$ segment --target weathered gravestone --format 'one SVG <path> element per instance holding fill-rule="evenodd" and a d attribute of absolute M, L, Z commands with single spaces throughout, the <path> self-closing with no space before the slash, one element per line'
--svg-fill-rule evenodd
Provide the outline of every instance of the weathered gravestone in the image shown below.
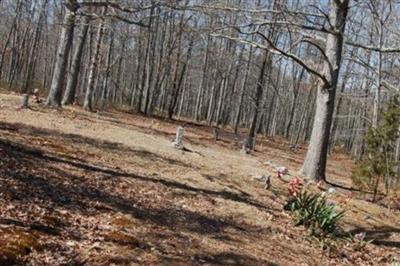
<path fill-rule="evenodd" d="M 184 128 L 180 126 L 177 128 L 175 139 L 173 143 L 172 144 L 176 149 L 183 150 L 184 146 L 183 144 L 183 140 Z"/>
<path fill-rule="evenodd" d="M 28 108 L 29 102 L 29 94 L 25 93 L 26 94 L 22 94 L 22 101 L 21 108 Z"/>

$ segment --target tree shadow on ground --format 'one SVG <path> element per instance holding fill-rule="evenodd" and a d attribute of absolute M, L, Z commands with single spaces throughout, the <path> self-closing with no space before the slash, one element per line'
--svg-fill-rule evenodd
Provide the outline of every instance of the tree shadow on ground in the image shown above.
<path fill-rule="evenodd" d="M 85 137 L 19 125 L 0 122 L 0 133 L 5 130 L 14 132 L 8 132 L 8 139 L 0 138 L 0 194 L 5 202 L 10 202 L 17 207 L 20 213 L 30 213 L 27 221 L 12 213 L 0 220 L 0 225 L 21 227 L 27 230 L 55 237 L 59 235 L 79 241 L 86 230 L 64 215 L 56 217 L 63 210 L 86 217 L 95 217 L 107 214 L 117 215 L 124 214 L 135 219 L 151 232 L 162 232 L 166 234 L 165 239 L 172 239 L 176 246 L 173 250 L 165 250 L 163 254 L 173 254 L 185 262 L 190 262 L 191 251 L 190 247 L 196 239 L 190 237 L 190 241 L 175 239 L 174 232 L 193 233 L 212 238 L 216 241 L 230 243 L 240 241 L 242 235 L 255 237 L 260 232 L 259 227 L 241 222 L 209 212 L 198 211 L 180 207 L 171 191 L 182 191 L 182 199 L 196 195 L 209 199 L 218 198 L 251 206 L 265 212 L 273 213 L 280 210 L 271 209 L 250 197 L 252 196 L 238 191 L 216 190 L 197 187 L 160 176 L 146 176 L 90 162 L 84 159 L 86 156 L 84 148 L 77 154 L 50 151 L 45 148 L 37 148 L 30 142 L 33 136 L 46 138 L 46 145 L 59 145 L 68 146 L 71 142 L 84 144 L 115 153 L 119 150 L 138 153 L 134 149 L 115 143 L 101 141 Z M 222 257 L 201 253 L 203 249 L 200 241 L 196 248 L 209 263 L 216 264 L 225 262 Z M 145 234 L 141 240 L 151 242 L 160 250 L 164 248 L 158 239 Z M 143 188 L 152 191 L 155 197 L 153 201 L 143 200 L 144 195 L 137 193 Z M 265 265 L 264 262 L 242 256 L 241 261 L 248 261 L 247 265 Z M 151 160 L 160 156 L 147 151 L 139 155 Z M 30 220 L 36 207 L 40 210 L 46 210 L 43 215 L 40 211 L 34 221 Z M 49 222 L 47 215 L 53 216 L 65 222 Z M 182 250 L 184 253 L 174 254 L 176 249 Z M 128 186 L 130 190 L 120 190 L 124 186 Z M 203 204 L 210 204 L 209 208 L 213 207 L 207 199 Z M 166 162 L 168 158 L 161 158 L 157 159 Z M 180 166 L 191 167 L 190 165 L 182 164 Z M 232 261 L 241 259 L 237 256 Z M 162 260 L 168 261 L 160 255 Z"/>
<path fill-rule="evenodd" d="M 237 193 L 226 190 L 216 190 L 194 187 L 190 185 L 163 178 L 144 176 L 133 173 L 128 173 L 116 168 L 110 168 L 92 164 L 80 158 L 70 156 L 65 154 L 61 155 L 47 152 L 37 149 L 0 139 L 0 144 L 18 153 L 21 158 L 25 156 L 31 156 L 52 162 L 67 164 L 76 168 L 88 171 L 99 172 L 109 175 L 111 177 L 123 177 L 160 184 L 165 186 L 192 192 L 200 193 L 208 196 L 217 197 L 246 204 L 265 210 L 271 209 L 252 199 L 250 195 L 242 191 Z M 113 152 L 117 151 L 121 153 L 131 152 L 138 156 L 146 158 L 152 161 L 160 161 L 166 163 L 194 169 L 198 169 L 186 163 L 159 155 L 145 150 L 136 150 L 119 143 L 103 141 L 74 134 L 64 134 L 54 130 L 48 130 L 16 124 L 0 123 L 0 130 L 18 131 L 21 127 L 31 135 L 45 137 L 57 137 L 65 142 L 77 143 L 90 145 L 102 149 Z M 63 173 L 67 175 L 68 173 Z"/>
<path fill-rule="evenodd" d="M 187 184 L 181 183 L 171 180 L 166 179 L 140 175 L 131 173 L 122 172 L 117 170 L 91 164 L 81 160 L 77 161 L 76 158 L 68 158 L 59 157 L 55 155 L 46 153 L 46 154 L 39 150 L 28 148 L 20 145 L 12 144 L 9 142 L 0 139 L 0 147 L 4 147 L 6 146 L 19 154 L 18 156 L 21 161 L 24 162 L 23 154 L 36 157 L 38 159 L 59 163 L 67 164 L 74 167 L 84 170 L 106 174 L 112 177 L 125 177 L 153 183 L 161 184 L 165 186 L 192 192 L 200 193 L 209 196 L 222 198 L 226 200 L 230 200 L 246 204 L 265 210 L 272 210 L 260 203 L 251 199 L 249 194 L 241 193 L 240 194 L 221 189 L 220 191 L 207 189 L 194 187 Z M 79 178 L 64 172 L 62 174 L 71 178 Z M 49 168 L 55 171 L 60 171 L 60 169 L 55 169 Z M 34 177 L 30 175 L 31 181 Z M 47 165 L 42 167 L 48 167 Z"/>
<path fill-rule="evenodd" d="M 192 231 L 200 233 L 219 233 L 226 227 L 231 227 L 238 230 L 245 230 L 242 226 L 222 219 L 210 217 L 194 212 L 171 207 L 160 209 L 143 206 L 134 201 L 104 191 L 93 185 L 81 183 L 82 178 L 53 167 L 53 163 L 67 164 L 78 169 L 101 173 L 114 177 L 124 177 L 163 185 L 170 188 L 199 193 L 211 197 L 217 197 L 250 205 L 265 210 L 270 210 L 259 203 L 239 194 L 227 191 L 217 191 L 194 187 L 189 185 L 161 178 L 147 177 L 131 173 L 127 173 L 90 164 L 86 162 L 45 153 L 41 151 L 0 139 L 0 149 L 6 152 L 6 156 L 10 157 L 22 167 L 29 171 L 12 171 L 6 172 L 6 176 L 22 185 L 16 189 L 11 186 L 2 186 L 13 199 L 28 202 L 51 202 L 52 205 L 59 206 L 69 209 L 76 209 L 82 212 L 87 212 L 92 208 L 87 202 L 100 202 L 113 208 L 118 211 L 131 215 L 136 218 L 176 229 Z M 36 171 L 30 172 L 29 167 L 34 167 Z"/>
<path fill-rule="evenodd" d="M 169 132 L 165 130 L 161 130 L 153 127 L 151 123 L 145 124 L 137 124 L 129 122 L 123 122 L 121 121 L 111 113 L 107 112 L 103 112 L 96 117 L 90 115 L 85 113 L 80 113 L 79 118 L 95 123 L 97 119 L 98 120 L 108 123 L 125 130 L 130 127 L 132 127 L 136 130 L 143 133 L 149 134 L 153 134 L 161 136 L 173 141 L 176 132 Z M 176 120 L 170 120 L 159 117 L 152 117 L 162 123 L 166 123 L 165 126 L 180 126 L 184 127 L 190 125 L 191 129 L 201 130 L 203 134 L 210 136 L 206 137 L 197 136 L 192 138 L 188 138 L 184 136 L 184 142 L 204 147 L 208 147 L 201 141 L 209 141 L 213 140 L 212 134 L 211 132 L 212 128 L 206 125 L 202 125 Z M 145 116 L 135 115 L 145 120 Z"/>
<path fill-rule="evenodd" d="M 68 143 L 76 145 L 87 145 L 107 151 L 125 155 L 126 156 L 132 154 L 141 157 L 143 157 L 155 162 L 159 162 L 167 164 L 171 164 L 194 169 L 198 169 L 198 168 L 184 162 L 166 157 L 143 149 L 135 149 L 118 142 L 114 142 L 82 136 L 83 135 L 63 133 L 59 131 L 35 127 L 17 123 L 10 123 L 0 122 L 0 131 L 2 130 L 19 133 L 25 135 L 37 137 L 56 139 L 60 141 L 65 145 Z M 34 153 L 42 153 L 40 150 L 33 150 Z"/>
<path fill-rule="evenodd" d="M 224 228 L 230 227 L 241 231 L 245 230 L 243 227 L 231 221 L 227 221 L 221 218 L 209 216 L 199 213 L 174 207 L 173 206 L 162 208 L 144 205 L 130 198 L 124 198 L 118 194 L 111 194 L 93 185 L 89 185 L 79 182 L 79 177 L 75 177 L 73 181 L 59 171 L 60 177 L 50 169 L 54 175 L 48 176 L 49 172 L 38 170 L 35 174 L 24 171 L 12 171 L 6 172 L 6 179 L 14 181 L 13 186 L 2 186 L 0 190 L 4 189 L 12 200 L 25 203 L 40 204 L 49 208 L 60 207 L 76 211 L 88 215 L 92 215 L 104 208 L 131 215 L 135 218 L 175 230 L 189 231 L 204 234 L 213 234 L 223 232 Z M 37 169 L 45 169 L 46 165 L 45 161 L 56 159 L 46 156 L 38 156 L 32 157 L 31 153 L 25 154 L 29 157 L 23 157 L 23 153 L 21 153 L 21 147 L 17 148 L 9 144 L 4 145 L 4 141 L 0 139 L 0 149 L 4 150 L 10 148 L 7 153 L 11 156 L 16 155 L 19 162 L 28 168 L 27 161 L 32 160 Z M 88 169 L 100 169 L 78 163 L 71 164 Z M 90 203 L 97 203 L 100 202 L 103 206 L 96 205 L 95 207 Z M 106 171 L 102 170 L 102 172 L 116 174 L 110 170 Z M 57 162 L 66 163 L 65 159 L 61 159 Z M 173 182 L 167 182 L 168 185 L 177 185 Z M 182 188 L 188 188 L 184 186 Z"/>
<path fill-rule="evenodd" d="M 349 187 L 341 184 L 326 180 L 325 182 L 329 185 L 346 191 L 357 192 L 363 193 L 366 194 L 372 194 L 374 193 L 370 191 L 366 191 L 358 188 L 353 187 Z M 385 195 L 382 193 L 377 193 L 378 197 L 379 196 Z"/>
<path fill-rule="evenodd" d="M 372 240 L 372 244 L 373 243 L 380 246 L 384 246 L 396 248 L 400 248 L 400 241 L 393 241 L 389 239 L 393 234 L 399 234 L 399 239 L 400 237 L 400 228 L 396 227 L 382 226 L 383 227 L 372 228 L 374 229 L 364 228 L 357 228 L 350 231 L 349 233 L 353 235 L 360 233 L 365 233 L 365 239 L 368 240 Z"/>
<path fill-rule="evenodd" d="M 248 193 L 242 190 L 238 184 L 224 182 L 223 179 L 227 179 L 227 178 L 226 174 L 221 174 L 218 176 L 214 176 L 207 174 L 203 174 L 202 176 L 209 181 L 215 183 L 219 184 L 220 186 L 227 187 L 233 190 L 239 192 L 237 193 L 241 195 L 244 197 L 249 197 L 252 196 Z"/>
<path fill-rule="evenodd" d="M 190 127 L 191 130 L 195 130 L 197 133 L 201 132 L 202 134 L 189 138 L 184 137 L 184 141 L 197 146 L 209 147 L 203 143 L 206 141 L 216 143 L 213 132 L 214 127 L 200 122 L 195 122 L 187 120 L 170 119 L 160 116 L 153 115 L 151 118 L 160 122 L 167 126 L 175 126 Z M 160 130 L 155 128 L 152 128 L 150 123 L 148 126 L 136 124 L 128 122 L 121 122 L 113 112 L 102 111 L 101 114 L 95 117 L 85 113 L 80 113 L 79 117 L 87 120 L 93 122 L 96 120 L 100 120 L 114 125 L 124 129 L 128 126 L 132 126 L 136 129 L 144 133 L 150 133 L 163 136 L 172 140 L 175 135 L 175 132 L 168 132 L 164 130 Z M 218 141 L 217 141 L 221 146 L 233 148 L 241 148 L 240 142 L 245 138 L 246 134 L 241 132 L 235 133 L 225 129 L 220 129 L 220 135 Z M 136 117 L 148 120 L 150 117 L 141 114 L 126 111 L 124 112 Z"/>
<path fill-rule="evenodd" d="M 15 226 L 24 228 L 28 228 L 32 230 L 47 234 L 54 235 L 59 235 L 61 230 L 52 226 L 46 225 L 42 223 L 38 222 L 27 223 L 19 221 L 14 219 L 8 218 L 1 218 L 0 216 L 0 225 Z"/>
<path fill-rule="evenodd" d="M 225 265 L 246 266 L 250 265 L 255 266 L 259 265 L 266 266 L 277 266 L 278 264 L 258 258 L 251 256 L 236 253 L 232 252 L 220 252 L 222 253 L 210 254 L 199 254 L 195 255 L 192 259 L 200 263 L 193 263 L 190 265 Z M 176 260 L 167 258 L 165 260 L 172 264 L 176 263 Z"/>

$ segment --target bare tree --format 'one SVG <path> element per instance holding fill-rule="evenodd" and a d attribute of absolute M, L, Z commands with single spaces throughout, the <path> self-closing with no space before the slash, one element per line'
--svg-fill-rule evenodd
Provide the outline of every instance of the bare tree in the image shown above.
<path fill-rule="evenodd" d="M 75 99 L 76 89 L 78 81 L 78 77 L 81 66 L 81 62 L 82 58 L 83 50 L 89 26 L 89 16 L 83 16 L 80 22 L 81 23 L 80 30 L 77 40 L 75 44 L 73 58 L 72 56 L 71 68 L 68 74 L 67 84 L 62 103 L 64 105 L 72 104 Z"/>
<path fill-rule="evenodd" d="M 54 70 L 50 89 L 46 104 L 50 106 L 57 107 L 61 107 L 61 101 L 64 79 L 67 66 L 68 62 L 68 58 L 71 48 L 73 36 L 75 16 L 78 9 L 78 4 L 76 0 L 68 0 L 65 4 L 65 13 L 63 22 L 63 26 L 61 31 L 60 38 Z"/>
<path fill-rule="evenodd" d="M 92 110 L 93 106 L 92 106 L 94 87 L 95 82 L 95 78 L 97 74 L 99 61 L 100 57 L 100 49 L 102 41 L 104 29 L 104 21 L 103 16 L 100 20 L 97 31 L 96 38 L 96 42 L 94 45 L 94 49 L 90 64 L 89 70 L 88 83 L 86 89 L 85 97 L 83 107 L 87 110 Z M 104 16 L 107 12 L 107 8 L 105 6 L 103 9 L 102 15 Z"/>

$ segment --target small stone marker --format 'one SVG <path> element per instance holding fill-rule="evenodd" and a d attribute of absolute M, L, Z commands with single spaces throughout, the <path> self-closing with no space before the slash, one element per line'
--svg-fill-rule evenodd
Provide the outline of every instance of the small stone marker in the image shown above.
<path fill-rule="evenodd" d="M 328 187 L 328 191 L 327 189 L 328 193 L 332 193 L 331 194 L 336 192 L 336 189 L 332 187 L 330 187 L 329 189 Z"/>
<path fill-rule="evenodd" d="M 33 91 L 33 99 L 35 103 L 41 103 L 41 100 L 39 96 L 39 91 L 36 87 Z"/>
<path fill-rule="evenodd" d="M 176 134 L 175 141 L 172 143 L 175 148 L 181 150 L 184 148 L 183 144 L 183 140 L 184 128 L 180 126 L 178 127 L 177 128 Z"/>
<path fill-rule="evenodd" d="M 242 145 L 241 152 L 245 154 L 250 154 L 251 150 L 250 145 L 251 147 L 250 143 L 250 139 L 246 138 L 242 141 Z"/>
<path fill-rule="evenodd" d="M 264 175 L 254 175 L 253 178 L 255 180 L 257 180 L 263 183 L 264 185 L 264 189 L 270 189 L 271 185 L 271 177 L 269 174 L 268 176 Z"/>
<path fill-rule="evenodd" d="M 264 189 L 270 189 L 271 187 L 271 177 L 269 174 L 269 176 L 265 178 L 265 184 Z"/>
<path fill-rule="evenodd" d="M 29 102 L 29 94 L 25 93 L 26 94 L 22 94 L 22 103 L 21 107 L 24 108 L 28 108 Z"/>
<path fill-rule="evenodd" d="M 214 143 L 215 141 L 216 143 L 219 139 L 219 131 L 218 127 L 214 127 L 213 130 Z"/>
<path fill-rule="evenodd" d="M 276 168 L 277 172 L 278 172 L 284 175 L 288 173 L 288 169 L 287 168 L 283 166 L 280 166 Z"/>
<path fill-rule="evenodd" d="M 282 166 L 276 168 L 277 172 L 277 177 L 282 179 L 283 178 L 288 174 L 288 169 L 286 167 Z"/>

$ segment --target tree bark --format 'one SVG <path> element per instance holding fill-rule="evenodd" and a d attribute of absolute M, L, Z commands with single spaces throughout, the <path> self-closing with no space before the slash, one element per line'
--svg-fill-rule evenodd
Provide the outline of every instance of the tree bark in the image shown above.
<path fill-rule="evenodd" d="M 90 66 L 89 73 L 88 82 L 85 95 L 84 103 L 83 107 L 87 110 L 92 111 L 93 107 L 92 105 L 95 80 L 96 75 L 98 66 L 98 64 L 100 57 L 100 47 L 101 45 L 104 28 L 104 19 L 101 19 L 100 21 L 96 39 L 95 50 L 94 50 Z M 104 8 L 102 12 L 104 16 L 106 13 L 106 8 Z"/>
<path fill-rule="evenodd" d="M 75 100 L 76 89 L 82 60 L 83 49 L 87 35 L 89 24 L 89 17 L 83 16 L 81 21 L 81 25 L 79 34 L 76 42 L 71 65 L 71 69 L 68 75 L 67 83 L 66 88 L 63 99 L 62 104 L 65 105 L 73 104 Z"/>
<path fill-rule="evenodd" d="M 324 62 L 323 73 L 330 83 L 325 83 L 321 82 L 318 87 L 315 117 L 310 142 L 305 160 L 301 172 L 305 176 L 316 181 L 326 178 L 325 174 L 327 157 L 334 106 L 335 97 L 342 55 L 343 41 L 343 37 L 349 4 L 349 0 L 333 0 L 331 3 L 329 16 L 333 32 L 328 34 L 325 51 L 327 57 Z"/>
<path fill-rule="evenodd" d="M 263 91 L 265 84 L 265 73 L 267 65 L 269 61 L 269 52 L 265 50 L 262 65 L 257 83 L 256 93 L 255 100 L 255 108 L 254 113 L 249 131 L 245 145 L 247 149 L 252 150 L 254 149 L 255 137 L 256 133 L 256 129 L 258 118 L 259 113 L 262 100 Z"/>
<path fill-rule="evenodd" d="M 238 132 L 239 125 L 242 114 L 243 103 L 245 91 L 247 85 L 248 79 L 250 72 L 250 68 L 252 60 L 253 54 L 253 48 L 251 47 L 250 49 L 249 56 L 243 80 L 242 81 L 241 87 L 240 90 L 239 101 L 237 104 L 237 109 L 236 114 L 234 120 L 234 133 L 237 134 Z"/>
<path fill-rule="evenodd" d="M 26 69 L 26 74 L 25 81 L 22 88 L 22 93 L 30 95 L 29 94 L 31 89 L 32 83 L 32 78 L 34 74 L 34 66 L 36 62 L 37 47 L 40 39 L 42 27 L 42 23 L 45 16 L 47 3 L 48 3 L 48 0 L 44 0 L 42 4 L 39 17 L 34 34 L 32 47 L 31 47 Z"/>
<path fill-rule="evenodd" d="M 201 118 L 201 113 L 203 103 L 204 93 L 204 88 L 206 83 L 206 79 L 208 72 L 208 67 L 207 69 L 209 58 L 209 49 L 211 37 L 209 36 L 208 35 L 207 40 L 206 48 L 203 60 L 202 76 L 200 84 L 198 90 L 196 100 L 194 116 L 195 121 L 199 121 Z"/>
<path fill-rule="evenodd" d="M 19 0 L 18 1 L 16 5 L 15 15 L 12 23 L 9 28 L 11 28 L 10 29 L 7 35 L 6 41 L 2 50 L 0 61 L 0 82 L 2 78 L 3 69 L 3 65 L 6 52 L 8 45 L 11 39 L 12 34 L 15 29 L 18 19 L 19 19 L 22 6 L 22 2 L 23 1 Z"/>
<path fill-rule="evenodd" d="M 304 68 L 300 70 L 300 73 L 298 78 L 297 79 L 295 74 L 293 80 L 293 96 L 292 103 L 290 109 L 288 121 L 286 125 L 285 132 L 285 138 L 289 138 L 291 134 L 292 124 L 294 119 L 297 103 L 300 87 L 301 82 L 303 78 L 304 72 L 305 72 Z"/>
<path fill-rule="evenodd" d="M 100 98 L 100 108 L 102 109 L 105 107 L 106 103 L 109 99 L 110 90 L 109 89 L 109 81 L 111 74 L 111 70 L 112 70 L 110 66 L 111 64 L 111 59 L 114 48 L 114 34 L 112 30 L 111 29 L 110 33 L 107 51 L 105 66 L 106 68 L 103 81 Z"/>
<path fill-rule="evenodd" d="M 53 107 L 61 107 L 61 97 L 62 93 L 65 74 L 68 62 L 68 56 L 71 49 L 73 34 L 74 26 L 75 14 L 78 9 L 78 5 L 76 0 L 69 0 L 66 4 L 66 12 L 64 17 L 63 26 L 61 31 L 59 45 L 53 75 L 52 81 L 46 104 Z"/>

